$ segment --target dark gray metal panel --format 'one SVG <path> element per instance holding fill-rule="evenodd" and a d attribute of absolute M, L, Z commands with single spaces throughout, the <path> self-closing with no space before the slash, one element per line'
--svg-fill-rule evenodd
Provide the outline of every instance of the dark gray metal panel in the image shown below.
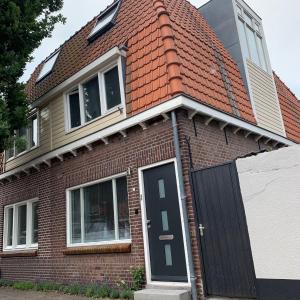
<path fill-rule="evenodd" d="M 239 40 L 238 31 L 235 20 L 235 15 L 232 0 L 211 0 L 206 4 L 200 7 L 199 10 L 213 29 L 218 37 L 222 42 L 233 58 L 237 64 L 241 73 L 241 75 L 248 93 L 249 93 L 248 88 L 246 73 L 243 59 L 241 47 Z"/>
<path fill-rule="evenodd" d="M 228 297 L 251 298 L 256 298 L 255 283 L 255 275 L 245 214 L 240 192 L 238 178 L 234 162 L 216 167 L 198 171 L 192 173 L 194 196 L 197 208 L 199 222 L 205 227 L 204 234 L 200 239 L 205 277 L 206 289 L 207 295 Z"/>
<path fill-rule="evenodd" d="M 260 300 L 299 300 L 300 298 L 300 280 L 286 280 L 276 279 L 278 280 L 272 279 L 258 279 L 257 281 L 257 285 L 259 297 Z"/>

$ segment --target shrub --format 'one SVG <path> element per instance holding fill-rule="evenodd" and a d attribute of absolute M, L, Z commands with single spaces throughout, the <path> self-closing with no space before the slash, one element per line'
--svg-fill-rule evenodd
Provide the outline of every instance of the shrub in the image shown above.
<path fill-rule="evenodd" d="M 97 290 L 100 288 L 95 284 L 91 284 L 87 286 L 85 290 L 85 296 L 91 298 L 95 298 L 97 293 Z"/>
<path fill-rule="evenodd" d="M 85 294 L 85 290 L 83 286 L 82 285 L 78 283 L 75 283 L 68 286 L 66 286 L 63 288 L 63 292 L 67 294 L 74 295 L 80 295 Z"/>
<path fill-rule="evenodd" d="M 8 280 L 2 279 L 0 279 L 0 287 L 12 287 L 13 286 L 13 282 Z"/>
<path fill-rule="evenodd" d="M 131 273 L 133 280 L 133 288 L 135 291 L 140 290 L 141 290 L 144 284 L 145 280 L 145 271 L 143 267 L 140 267 L 132 269 Z"/>
<path fill-rule="evenodd" d="M 133 291 L 129 289 L 125 290 L 123 290 L 120 294 L 120 298 L 123 299 L 133 299 Z"/>
<path fill-rule="evenodd" d="M 51 291 L 59 291 L 61 289 L 61 285 L 57 283 L 51 282 L 39 282 L 41 283 L 36 283 L 35 288 L 36 291 L 44 291 L 42 292 Z"/>
<path fill-rule="evenodd" d="M 118 290 L 112 289 L 110 294 L 110 298 L 113 299 L 118 299 L 120 296 L 120 292 Z"/>
<path fill-rule="evenodd" d="M 99 298 L 108 298 L 110 295 L 111 291 L 110 287 L 106 286 L 108 285 L 103 285 L 105 286 L 102 286 L 98 288 L 95 296 Z"/>
<path fill-rule="evenodd" d="M 16 282 L 11 286 L 14 288 L 20 290 L 32 290 L 34 288 L 34 284 L 31 282 Z"/>

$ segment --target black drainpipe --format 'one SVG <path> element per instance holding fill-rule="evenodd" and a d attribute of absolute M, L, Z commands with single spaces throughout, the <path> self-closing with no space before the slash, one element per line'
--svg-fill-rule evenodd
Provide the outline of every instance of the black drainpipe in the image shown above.
<path fill-rule="evenodd" d="M 178 174 L 180 197 L 182 205 L 184 224 L 184 228 L 187 248 L 188 260 L 190 275 L 191 285 L 192 299 L 197 300 L 197 296 L 196 281 L 194 266 L 192 252 L 191 241 L 189 227 L 187 208 L 186 201 L 186 195 L 184 185 L 183 173 L 181 156 L 179 140 L 178 127 L 176 115 L 175 111 L 172 111 L 171 113 L 173 132 L 173 137 L 175 149 L 176 157 L 176 161 Z"/>

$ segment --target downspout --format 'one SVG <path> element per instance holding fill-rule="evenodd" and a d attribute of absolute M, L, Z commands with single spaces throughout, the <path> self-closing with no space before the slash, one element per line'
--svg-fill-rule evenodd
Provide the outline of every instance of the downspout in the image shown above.
<path fill-rule="evenodd" d="M 190 235 L 188 217 L 186 201 L 186 195 L 184 185 L 183 173 L 181 156 L 179 140 L 178 127 L 176 115 L 175 111 L 172 111 L 171 113 L 173 132 L 173 139 L 175 148 L 176 160 L 178 175 L 179 186 L 180 194 L 180 198 L 182 206 L 184 224 L 184 228 L 186 240 L 188 260 L 190 275 L 191 287 L 192 299 L 197 300 L 198 298 L 197 294 L 196 281 L 192 252 L 191 239 Z"/>

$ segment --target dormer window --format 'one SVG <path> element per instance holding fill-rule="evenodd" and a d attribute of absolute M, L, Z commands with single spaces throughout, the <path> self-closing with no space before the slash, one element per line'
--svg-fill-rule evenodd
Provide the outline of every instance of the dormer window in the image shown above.
<path fill-rule="evenodd" d="M 118 1 L 110 7 L 100 15 L 95 26 L 87 39 L 92 40 L 96 38 L 114 25 L 114 21 L 119 7 L 119 3 L 121 3 Z"/>
<path fill-rule="evenodd" d="M 43 79 L 52 72 L 54 65 L 59 55 L 59 51 L 58 51 L 54 53 L 49 59 L 45 61 L 43 66 L 41 70 L 37 79 L 37 82 Z"/>
<path fill-rule="evenodd" d="M 261 31 L 260 24 L 244 9 L 237 5 L 238 17 L 238 24 L 239 34 L 243 51 L 245 56 L 258 66 L 267 72 L 268 72 L 267 62 L 265 53 L 264 49 L 263 38 Z"/>
<path fill-rule="evenodd" d="M 119 60 L 100 70 L 97 74 L 82 82 L 77 86 L 73 88 L 70 92 L 66 94 L 67 122 L 67 131 L 73 130 L 88 124 L 93 121 L 98 119 L 105 115 L 120 109 L 124 106 L 124 101 L 121 90 L 123 86 L 121 79 L 122 69 L 122 63 L 120 59 Z"/>

